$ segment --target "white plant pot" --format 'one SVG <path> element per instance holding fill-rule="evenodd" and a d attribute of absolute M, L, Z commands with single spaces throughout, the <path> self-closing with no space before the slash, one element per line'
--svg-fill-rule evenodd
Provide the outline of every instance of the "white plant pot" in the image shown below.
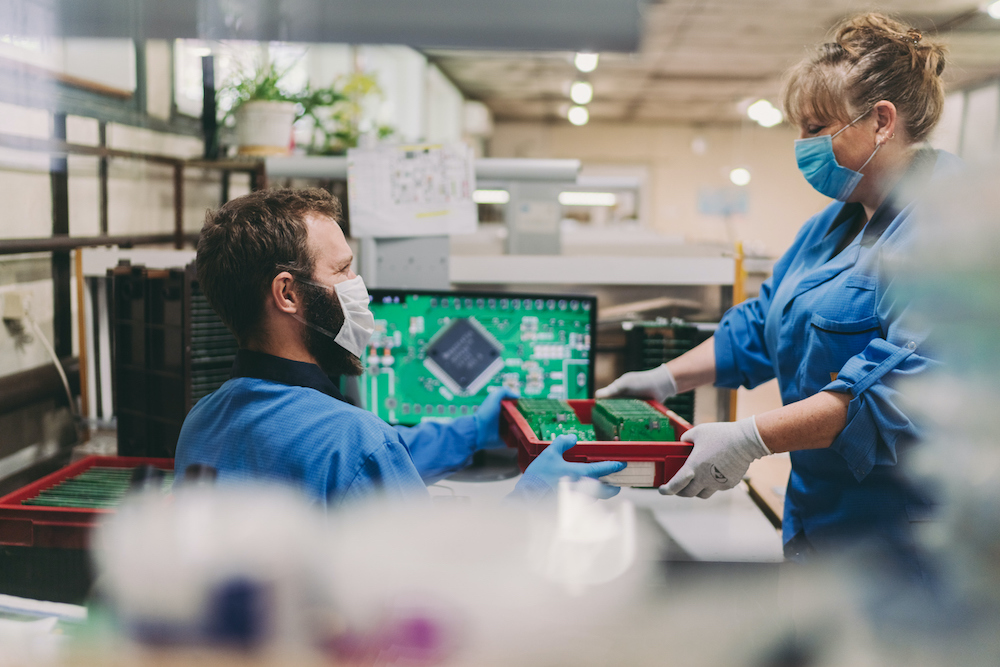
<path fill-rule="evenodd" d="M 262 101 L 251 101 L 242 105 L 236 113 L 236 132 L 239 155 L 280 155 L 289 153 L 296 105 L 292 102 Z"/>

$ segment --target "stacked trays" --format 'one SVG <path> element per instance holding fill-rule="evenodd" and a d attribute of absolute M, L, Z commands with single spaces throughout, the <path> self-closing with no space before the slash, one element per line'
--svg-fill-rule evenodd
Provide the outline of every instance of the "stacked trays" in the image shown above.
<path fill-rule="evenodd" d="M 211 308 L 198 286 L 194 264 L 174 269 L 152 269 L 123 263 L 109 270 L 114 305 L 112 315 L 114 344 L 113 367 L 115 413 L 118 420 L 118 453 L 125 456 L 172 457 L 184 418 L 197 401 L 223 384 L 229 377 L 237 349 L 235 339 Z"/>
<path fill-rule="evenodd" d="M 88 550 L 91 532 L 100 520 L 112 513 L 125 496 L 135 470 L 141 467 L 144 474 L 143 489 L 158 484 L 164 493 L 169 492 L 173 474 L 173 460 L 169 459 L 90 456 L 63 468 L 0 499 L 0 593 L 30 598 L 81 604 L 87 596 L 93 581 Z"/>
<path fill-rule="evenodd" d="M 670 321 L 658 321 L 629 323 L 630 328 L 625 331 L 626 339 L 624 362 L 624 371 L 638 371 L 651 369 L 682 355 L 699 344 L 711 334 L 699 330 L 694 324 L 675 319 Z M 694 391 L 689 391 L 667 399 L 664 403 L 668 408 L 690 422 L 694 420 Z"/>

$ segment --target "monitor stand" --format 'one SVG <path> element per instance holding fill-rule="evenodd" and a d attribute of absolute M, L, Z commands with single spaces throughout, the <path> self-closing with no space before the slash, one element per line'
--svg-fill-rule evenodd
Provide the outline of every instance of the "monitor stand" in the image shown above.
<path fill-rule="evenodd" d="M 490 482 L 508 479 L 521 474 L 517 458 L 517 449 L 506 447 L 483 450 L 474 453 L 471 465 L 447 477 L 449 481 L 464 482 Z"/>

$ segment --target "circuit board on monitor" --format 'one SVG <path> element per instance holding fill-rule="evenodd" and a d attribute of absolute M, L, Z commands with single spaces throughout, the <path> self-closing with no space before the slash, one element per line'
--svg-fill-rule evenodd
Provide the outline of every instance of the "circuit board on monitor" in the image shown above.
<path fill-rule="evenodd" d="M 427 420 L 444 420 L 472 414 L 491 389 L 507 386 L 525 398 L 542 399 L 588 398 L 593 393 L 593 355 L 592 334 L 596 328 L 596 298 L 591 296 L 372 289 L 371 309 L 375 318 L 375 332 L 368 346 L 360 388 L 362 401 L 367 408 L 389 423 L 411 425 Z"/>

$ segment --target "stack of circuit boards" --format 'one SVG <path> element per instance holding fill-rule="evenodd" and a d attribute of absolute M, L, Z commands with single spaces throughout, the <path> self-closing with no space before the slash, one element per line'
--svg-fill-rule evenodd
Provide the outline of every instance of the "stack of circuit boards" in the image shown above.
<path fill-rule="evenodd" d="M 130 468 L 94 466 L 49 488 L 43 490 L 33 497 L 27 498 L 21 501 L 22 505 L 53 507 L 98 508 L 109 509 L 119 505 L 129 490 L 135 469 Z M 173 471 L 163 471 L 162 481 L 157 479 L 164 493 L 169 492 L 173 481 Z"/>
<path fill-rule="evenodd" d="M 675 432 L 667 417 L 642 399 L 600 399 L 595 402 L 591 416 L 591 424 L 582 424 L 575 410 L 567 401 L 551 399 L 518 399 L 518 409 L 539 439 L 549 441 L 560 435 L 569 434 L 576 435 L 579 441 L 645 441 L 668 442 L 675 441 Z"/>
<path fill-rule="evenodd" d="M 593 441 L 597 440 L 593 426 L 581 423 L 575 411 L 566 400 L 554 399 L 522 399 L 518 399 L 518 408 L 539 439 L 544 440 L 551 440 L 560 435 L 576 435 L 579 441 Z"/>
<path fill-rule="evenodd" d="M 610 441 L 649 441 L 668 442 L 676 440 L 674 430 L 667 417 L 648 403 L 639 399 L 628 398 L 624 399 L 604 399 L 595 401 L 591 417 L 593 426 L 599 440 Z"/>

